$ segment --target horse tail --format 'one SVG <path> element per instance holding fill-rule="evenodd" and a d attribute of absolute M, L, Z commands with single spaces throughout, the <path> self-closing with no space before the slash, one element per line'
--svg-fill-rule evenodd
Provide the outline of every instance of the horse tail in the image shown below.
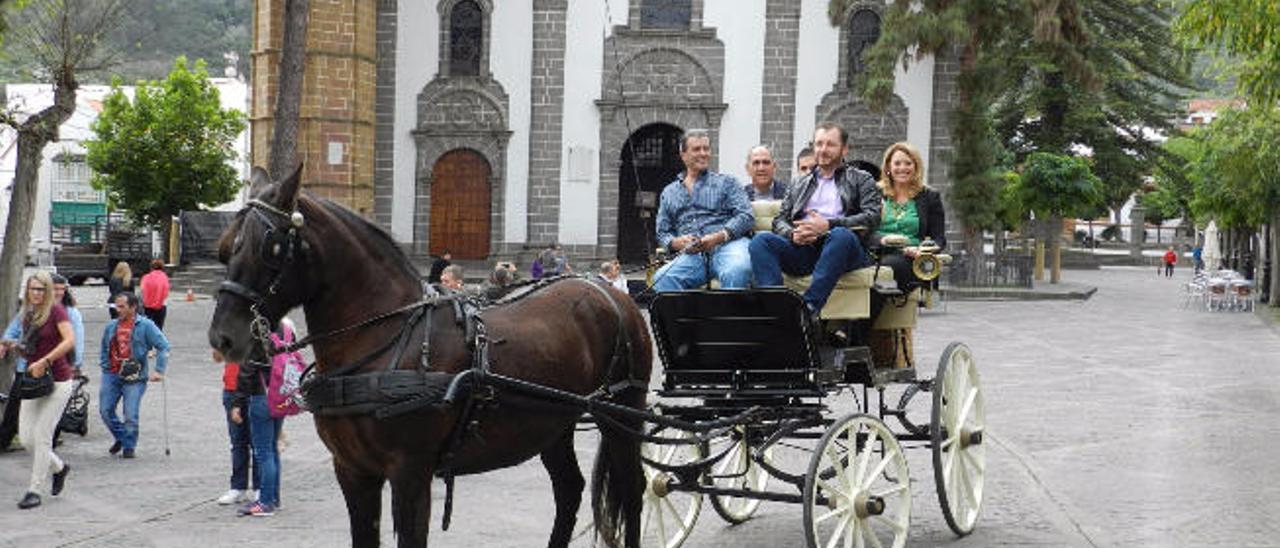
<path fill-rule="evenodd" d="M 642 429 L 641 420 L 616 417 L 609 420 L 619 422 L 619 426 L 610 425 L 605 421 L 599 421 L 601 437 L 592 477 L 592 506 L 597 536 L 612 548 L 626 547 L 631 548 L 638 546 L 640 530 L 640 515 L 645 484 L 641 467 L 641 455 L 640 441 L 634 434 Z M 644 393 L 640 392 L 638 402 L 627 402 L 637 408 L 643 405 Z"/>
<path fill-rule="evenodd" d="M 645 485 L 641 457 L 641 443 L 635 433 L 643 431 L 643 421 L 637 418 L 609 416 L 606 420 L 599 420 L 601 437 L 592 477 L 592 508 L 594 516 L 596 535 L 612 548 L 638 548 L 641 531 L 641 515 Z M 624 328 L 629 343 L 626 347 L 623 371 L 614 371 L 614 382 L 627 378 L 647 384 L 651 371 L 652 359 L 651 342 L 647 327 L 637 308 L 633 304 L 623 308 Z M 633 386 L 620 392 L 616 402 L 637 409 L 644 409 L 648 386 Z"/>

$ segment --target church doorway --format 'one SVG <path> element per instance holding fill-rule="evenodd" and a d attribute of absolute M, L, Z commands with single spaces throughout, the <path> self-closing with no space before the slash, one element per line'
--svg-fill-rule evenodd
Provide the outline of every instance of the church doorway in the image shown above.
<path fill-rule="evenodd" d="M 471 150 L 457 149 L 444 154 L 434 165 L 430 185 L 429 240 L 429 252 L 436 256 L 448 250 L 455 259 L 486 259 L 489 254 L 490 230 L 490 166 L 483 156 Z"/>
<path fill-rule="evenodd" d="M 684 167 L 679 154 L 679 140 L 682 130 L 674 125 L 655 123 L 641 127 L 633 133 L 623 145 L 621 153 L 622 160 L 619 172 L 618 237 L 618 258 L 626 264 L 645 263 L 656 246 L 655 225 L 659 197 L 662 190 Z"/>

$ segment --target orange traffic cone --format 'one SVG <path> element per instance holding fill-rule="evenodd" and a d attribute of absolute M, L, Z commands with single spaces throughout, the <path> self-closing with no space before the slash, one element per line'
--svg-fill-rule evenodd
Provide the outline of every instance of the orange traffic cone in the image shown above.
<path fill-rule="evenodd" d="M 186 301 L 191 302 L 195 301 L 193 289 L 189 287 L 187 292 L 186 295 Z"/>

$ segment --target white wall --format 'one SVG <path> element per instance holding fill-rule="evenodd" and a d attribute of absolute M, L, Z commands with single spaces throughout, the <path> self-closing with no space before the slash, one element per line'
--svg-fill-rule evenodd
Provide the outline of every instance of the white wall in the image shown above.
<path fill-rule="evenodd" d="M 931 116 L 933 93 L 932 77 L 934 66 L 934 56 L 929 56 L 920 61 L 912 61 L 905 72 L 899 62 L 895 75 L 895 93 L 902 97 L 909 114 L 907 140 L 917 147 L 920 152 L 925 166 L 929 166 L 930 156 Z"/>
<path fill-rule="evenodd" d="M 529 170 L 529 136 L 531 125 L 531 107 L 530 84 L 532 76 L 532 0 L 515 1 L 505 0 L 495 3 L 491 21 L 491 40 L 490 67 L 494 77 L 506 91 L 509 99 L 509 128 L 513 133 L 508 144 L 506 164 L 506 196 L 493 196 L 494 201 L 503 200 L 501 210 L 504 217 L 504 242 L 525 242 L 527 238 L 527 205 Z"/>
<path fill-rule="evenodd" d="M 799 152 L 812 138 L 812 131 L 817 122 L 815 111 L 823 96 L 832 90 L 838 78 L 839 56 L 839 30 L 830 24 L 827 13 L 828 2 L 824 0 L 805 0 L 802 5 L 801 12 L 796 93 L 793 151 Z M 793 157 L 787 161 L 795 162 Z"/>
<path fill-rule="evenodd" d="M 600 96 L 603 74 L 601 66 L 604 54 L 603 42 L 607 34 L 611 35 L 613 26 L 627 24 L 628 0 L 576 0 L 569 3 L 566 23 L 569 38 L 566 43 L 561 172 L 560 241 L 567 244 L 596 245 L 600 231 L 598 214 L 600 181 L 599 155 L 601 123 L 596 101 Z"/>
<path fill-rule="evenodd" d="M 746 169 L 746 156 L 749 149 L 759 143 L 762 114 L 762 90 L 764 63 L 763 55 L 766 30 L 766 0 L 710 0 L 704 5 L 703 26 L 716 29 L 716 35 L 725 45 L 725 70 L 723 100 L 728 105 L 721 124 L 719 136 L 719 171 L 733 175 L 744 185 L 748 180 Z"/>
<path fill-rule="evenodd" d="M 413 231 L 413 218 L 416 192 L 415 185 L 417 151 L 412 132 L 417 124 L 417 96 L 437 72 L 439 55 L 439 16 L 436 10 L 436 3 L 419 0 L 401 0 L 398 7 L 399 21 L 397 26 L 395 107 L 392 145 L 394 150 L 393 173 L 393 191 L 391 232 L 397 241 L 404 243 L 416 241 Z"/>

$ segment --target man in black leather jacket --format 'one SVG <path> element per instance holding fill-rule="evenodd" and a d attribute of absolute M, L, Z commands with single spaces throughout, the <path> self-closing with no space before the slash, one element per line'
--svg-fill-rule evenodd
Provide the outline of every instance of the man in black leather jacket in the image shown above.
<path fill-rule="evenodd" d="M 812 314 L 820 312 L 840 276 L 849 271 L 871 265 L 871 260 L 866 251 L 869 235 L 881 221 L 882 195 L 869 173 L 844 164 L 844 158 L 848 150 L 848 134 L 839 124 L 824 122 L 816 127 L 813 144 L 817 161 L 817 168 L 790 188 L 774 221 L 772 233 L 757 233 L 751 241 L 750 252 L 756 287 L 782 286 L 782 272 L 794 275 L 812 274 L 812 282 L 803 297 Z"/>

